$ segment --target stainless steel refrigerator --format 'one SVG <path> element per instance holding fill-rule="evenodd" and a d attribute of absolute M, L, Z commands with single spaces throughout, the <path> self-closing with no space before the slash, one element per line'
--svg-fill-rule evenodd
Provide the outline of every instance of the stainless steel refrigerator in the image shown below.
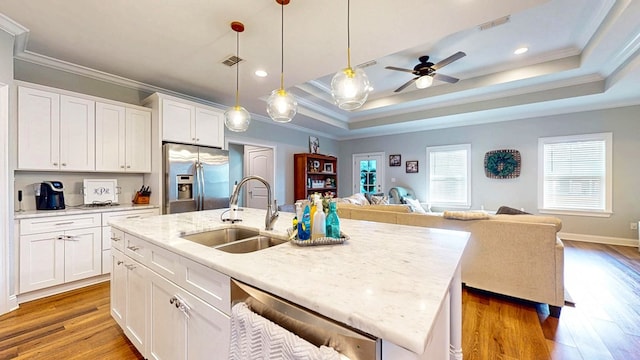
<path fill-rule="evenodd" d="M 182 144 L 166 143 L 163 147 L 165 183 L 164 195 L 165 205 L 164 213 L 177 213 L 229 207 L 229 162 L 228 151 L 213 148 Z"/>

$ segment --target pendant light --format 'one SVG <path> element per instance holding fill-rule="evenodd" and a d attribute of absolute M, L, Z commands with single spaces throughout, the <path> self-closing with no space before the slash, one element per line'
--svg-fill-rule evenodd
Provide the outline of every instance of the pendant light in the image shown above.
<path fill-rule="evenodd" d="M 267 101 L 267 111 L 272 120 L 277 122 L 284 123 L 290 122 L 297 113 L 297 102 L 294 96 L 286 91 L 284 87 L 284 5 L 288 4 L 291 0 L 276 0 L 277 3 L 281 5 L 281 64 L 280 87 L 279 89 L 273 90 Z"/>
<path fill-rule="evenodd" d="M 248 111 L 243 107 L 239 105 L 239 64 L 240 60 L 239 53 L 239 33 L 244 31 L 244 26 L 241 22 L 235 21 L 231 23 L 231 29 L 236 32 L 236 57 L 238 62 L 235 64 L 236 68 L 236 87 L 235 106 L 228 109 L 225 113 L 225 126 L 230 130 L 236 132 L 243 132 L 247 130 L 251 121 L 251 117 Z"/>
<path fill-rule="evenodd" d="M 350 0 L 348 0 L 347 21 L 347 35 L 348 43 L 347 54 L 348 66 L 334 75 L 331 82 L 331 91 L 334 101 L 340 109 L 347 110 L 354 110 L 360 108 L 367 99 L 370 90 L 370 86 L 368 78 L 365 72 L 360 68 L 351 68 L 350 55 Z"/>

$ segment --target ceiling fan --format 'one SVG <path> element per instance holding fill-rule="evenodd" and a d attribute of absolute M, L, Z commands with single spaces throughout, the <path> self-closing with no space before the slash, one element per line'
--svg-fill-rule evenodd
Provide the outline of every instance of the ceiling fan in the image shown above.
<path fill-rule="evenodd" d="M 456 83 L 460 79 L 446 75 L 436 73 L 437 70 L 467 55 L 463 52 L 460 51 L 435 64 L 429 61 L 429 56 L 423 56 L 419 57 L 419 63 L 415 66 L 413 70 L 390 66 L 386 66 L 385 68 L 391 70 L 407 72 L 417 75 L 395 90 L 394 92 L 400 92 L 415 82 L 418 88 L 425 88 L 431 85 L 431 82 L 435 79 L 450 83 Z"/>

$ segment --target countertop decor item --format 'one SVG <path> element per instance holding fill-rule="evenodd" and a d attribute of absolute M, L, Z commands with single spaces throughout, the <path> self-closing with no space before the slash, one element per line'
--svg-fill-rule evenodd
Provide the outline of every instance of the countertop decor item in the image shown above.
<path fill-rule="evenodd" d="M 85 205 L 92 204 L 99 204 L 118 203 L 118 197 L 119 189 L 117 183 L 117 179 L 84 179 L 83 183 L 84 203 Z"/>
<path fill-rule="evenodd" d="M 505 179 L 516 178 L 520 176 L 521 160 L 520 152 L 518 150 L 510 149 L 505 149 L 501 150 L 488 151 L 485 155 L 484 163 L 485 171 L 485 175 L 490 178 L 501 179 Z"/>
<path fill-rule="evenodd" d="M 340 234 L 340 238 L 323 237 L 314 239 L 304 240 L 299 240 L 294 234 L 295 230 L 292 228 L 287 229 L 290 238 L 290 242 L 296 245 L 301 246 L 309 246 L 328 245 L 332 245 L 341 244 L 350 239 L 348 235 L 341 231 Z"/>

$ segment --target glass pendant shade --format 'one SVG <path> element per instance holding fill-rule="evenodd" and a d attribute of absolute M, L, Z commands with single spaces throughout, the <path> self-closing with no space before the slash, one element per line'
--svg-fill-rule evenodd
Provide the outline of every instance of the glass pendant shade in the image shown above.
<path fill-rule="evenodd" d="M 427 76 L 422 76 L 416 80 L 416 87 L 419 89 L 423 89 L 428 87 L 432 85 L 433 81 L 433 77 L 431 76 L 425 75 Z"/>
<path fill-rule="evenodd" d="M 225 126 L 230 130 L 236 132 L 243 132 L 247 130 L 251 121 L 251 117 L 249 112 L 242 106 L 237 105 L 230 108 L 224 113 L 225 119 Z"/>
<path fill-rule="evenodd" d="M 276 89 L 278 90 L 273 90 L 267 101 L 267 111 L 272 120 L 282 123 L 290 122 L 296 114 L 298 105 L 294 96 L 283 89 Z"/>
<path fill-rule="evenodd" d="M 335 102 L 340 109 L 347 110 L 354 110 L 360 108 L 366 101 L 371 88 L 368 78 L 365 72 L 359 68 L 353 69 L 349 67 L 336 73 L 332 79 L 331 84 L 331 93 Z"/>

